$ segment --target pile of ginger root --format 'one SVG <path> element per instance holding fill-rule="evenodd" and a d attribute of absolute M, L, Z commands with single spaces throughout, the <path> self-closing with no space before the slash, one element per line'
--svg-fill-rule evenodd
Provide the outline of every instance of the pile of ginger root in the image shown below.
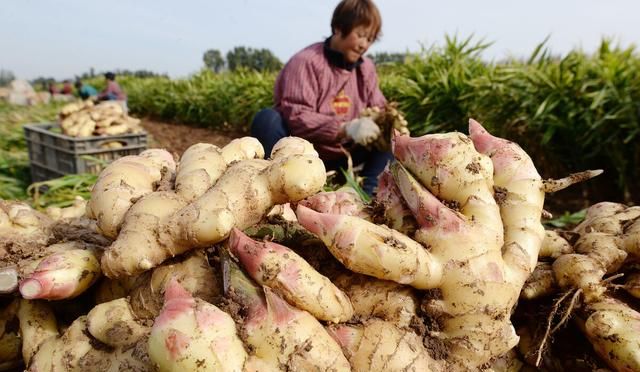
<path fill-rule="evenodd" d="M 63 134 L 71 137 L 82 138 L 94 136 L 100 136 L 119 135 L 127 133 L 139 133 L 143 131 L 140 125 L 141 120 L 130 116 L 121 103 L 117 101 L 104 101 L 95 103 L 89 99 L 88 100 L 73 102 L 63 106 L 58 114 L 60 126 Z"/>
<path fill-rule="evenodd" d="M 640 320 L 632 305 L 615 295 L 611 275 L 620 271 L 639 249 L 639 212 L 633 207 L 603 205 L 572 232 L 545 231 L 541 222 L 545 195 L 598 174 L 592 171 L 561 180 L 543 181 L 529 156 L 517 144 L 491 135 L 477 121 L 470 120 L 468 135 L 456 132 L 415 137 L 397 133 L 390 142 L 395 159 L 381 175 L 375 199 L 367 205 L 349 188 L 325 192 L 326 171 L 311 143 L 296 137 L 283 138 L 266 158 L 262 147 L 253 137 L 238 138 L 222 148 L 202 142 L 189 147 L 177 162 L 166 150 L 154 149 L 117 159 L 101 172 L 82 213 L 58 210 L 30 219 L 34 227 L 25 230 L 13 213 L 0 214 L 0 229 L 22 228 L 1 241 L 5 259 L 0 268 L 0 369 L 22 368 L 29 371 L 382 371 L 510 371 L 544 369 L 543 362 L 554 332 L 542 339 L 511 321 L 520 303 L 555 294 L 555 300 L 572 299 L 567 318 L 580 324 L 603 365 L 618 371 L 638 370 L 638 349 L 630 331 Z M 606 246 L 615 243 L 617 252 L 585 248 L 597 234 L 608 234 Z M 15 248 L 28 240 L 39 254 Z M 548 288 L 535 292 L 540 283 L 549 283 Z M 605 215 L 617 218 L 616 223 L 604 221 Z M 625 289 L 638 288 L 638 284 L 624 284 Z"/>

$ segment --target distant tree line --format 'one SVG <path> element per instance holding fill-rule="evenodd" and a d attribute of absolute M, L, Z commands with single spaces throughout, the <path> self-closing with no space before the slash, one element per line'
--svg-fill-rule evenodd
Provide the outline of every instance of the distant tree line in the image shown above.
<path fill-rule="evenodd" d="M 115 76 L 123 76 L 140 78 L 159 77 L 168 77 L 168 75 L 154 72 L 149 70 L 139 69 L 141 70 L 116 69 L 114 70 L 109 70 L 117 75 Z M 97 75 L 92 67 L 89 72 L 86 72 L 76 77 L 76 79 L 86 79 L 93 78 L 97 76 L 103 76 L 107 71 L 100 72 Z"/>
<path fill-rule="evenodd" d="M 385 64 L 404 64 L 406 59 L 409 55 L 409 53 L 400 53 L 380 52 L 375 53 L 367 55 L 367 57 L 371 58 L 376 65 Z"/>
<path fill-rule="evenodd" d="M 0 69 L 0 87 L 2 87 L 6 86 L 12 81 L 15 79 L 15 75 L 11 71 L 3 69 Z"/>
<path fill-rule="evenodd" d="M 209 49 L 203 55 L 203 60 L 205 67 L 215 72 L 220 72 L 224 70 L 234 71 L 240 68 L 248 69 L 262 72 L 277 71 L 281 69 L 284 64 L 268 49 L 256 49 L 248 47 L 241 46 L 235 47 L 224 56 L 218 49 Z M 377 64 L 404 63 L 408 53 L 400 53 L 378 52 L 367 56 Z"/>
<path fill-rule="evenodd" d="M 264 72 L 277 71 L 283 67 L 283 63 L 268 49 L 256 49 L 248 47 L 239 46 L 228 52 L 225 57 L 218 49 L 210 49 L 205 52 L 203 56 L 203 60 L 205 67 L 215 72 L 220 72 L 224 70 L 234 71 L 241 68 Z M 378 65 L 383 64 L 389 64 L 404 63 L 408 53 L 400 53 L 379 52 L 367 55 Z M 159 77 L 167 77 L 167 75 L 143 69 L 139 70 L 117 69 L 113 71 L 118 76 L 129 76 L 138 78 Z M 57 81 L 52 77 L 40 76 L 30 81 L 32 85 L 46 90 L 48 84 Z M 6 86 L 16 78 L 12 71 L 0 69 L 0 86 Z M 75 80 L 79 79 L 81 80 L 92 79 L 98 76 L 102 76 L 104 72 L 97 73 L 94 68 L 90 68 L 90 70 L 74 77 Z"/>
<path fill-rule="evenodd" d="M 81 74 L 77 75 L 72 79 L 64 79 L 59 81 L 52 77 L 43 77 L 45 76 L 37 77 L 29 82 L 35 87 L 39 87 L 46 91 L 48 84 L 69 80 L 71 81 L 76 80 L 85 80 L 103 76 L 107 71 L 97 73 L 94 68 L 90 68 L 90 70 Z M 143 69 L 139 70 L 117 69 L 110 71 L 113 72 L 118 76 L 124 76 L 140 78 L 159 77 L 168 77 L 167 74 L 161 74 L 146 70 Z"/>
<path fill-rule="evenodd" d="M 220 72 L 224 70 L 234 71 L 241 68 L 264 72 L 272 71 L 276 71 L 282 68 L 283 64 L 268 48 L 256 49 L 242 46 L 238 46 L 229 51 L 224 57 L 218 49 L 210 49 L 205 52 L 203 56 L 203 60 L 205 67 L 215 72 Z"/>

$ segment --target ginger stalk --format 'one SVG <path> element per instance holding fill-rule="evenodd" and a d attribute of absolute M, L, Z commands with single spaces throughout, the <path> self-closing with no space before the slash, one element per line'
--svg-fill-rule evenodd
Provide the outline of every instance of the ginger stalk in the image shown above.
<path fill-rule="evenodd" d="M 91 249 L 74 249 L 51 254 L 40 261 L 34 271 L 20 282 L 19 287 L 20 292 L 25 299 L 43 299 L 56 300 L 76 297 L 82 293 L 94 283 L 101 276 L 100 265 L 95 251 Z"/>
<path fill-rule="evenodd" d="M 229 262 L 229 291 L 232 299 L 246 310 L 240 323 L 244 340 L 256 356 L 266 363 L 282 370 L 298 370 L 347 371 L 351 370 L 349 363 L 343 354 L 339 345 L 330 336 L 316 318 L 307 312 L 293 307 L 267 287 L 262 290 L 253 283 L 233 262 Z"/>
<path fill-rule="evenodd" d="M 332 337 L 338 341 L 355 371 L 445 371 L 444 366 L 442 362 L 435 361 L 429 354 L 422 344 L 421 338 L 410 330 L 402 330 L 389 323 L 379 319 L 372 319 L 360 325 L 336 325 L 329 326 L 328 330 Z"/>
<path fill-rule="evenodd" d="M 165 304 L 160 314 L 156 319 L 149 338 L 149 354 L 152 361 L 158 365 L 160 371 L 195 371 L 199 370 L 224 371 L 241 371 L 248 357 L 241 340 L 237 335 L 234 321 L 229 315 L 216 307 L 202 300 L 193 297 L 173 279 L 168 285 L 165 294 Z"/>
<path fill-rule="evenodd" d="M 393 150 L 397 162 L 391 165 L 391 172 L 405 202 L 418 222 L 415 238 L 420 244 L 393 230 L 351 217 L 318 213 L 302 206 L 297 207 L 299 223 L 320 237 L 338 260 L 354 271 L 410 285 L 422 289 L 438 288 L 440 296 L 433 299 L 425 306 L 429 314 L 441 323 L 442 329 L 436 335 L 448 347 L 450 363 L 457 368 L 476 368 L 513 348 L 519 340 L 509 319 L 526 279 L 535 267 L 545 231 L 540 222 L 544 197 L 541 179 L 528 155 L 514 143 L 491 136 L 473 119 L 469 125 L 470 137 L 457 133 L 429 135 L 417 138 L 394 137 Z"/>
<path fill-rule="evenodd" d="M 302 258 L 292 250 L 284 246 L 270 242 L 258 242 L 250 238 L 237 229 L 233 229 L 229 241 L 229 251 L 239 259 L 242 265 L 248 273 L 258 284 L 268 286 L 292 304 L 302 310 L 308 311 L 318 319 L 336 323 L 350 320 L 353 315 L 353 308 L 348 297 L 327 278 L 319 273 Z"/>

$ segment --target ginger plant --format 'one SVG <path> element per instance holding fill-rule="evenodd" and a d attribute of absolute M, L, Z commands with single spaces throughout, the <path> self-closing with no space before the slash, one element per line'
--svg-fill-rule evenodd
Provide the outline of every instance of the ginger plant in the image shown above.
<path fill-rule="evenodd" d="M 582 301 L 577 310 L 575 319 L 593 346 L 595 351 L 613 368 L 618 371 L 631 371 L 640 370 L 640 352 L 638 348 L 637 330 L 640 329 L 640 313 L 623 301 L 613 296 L 608 287 L 609 279 L 603 279 L 608 275 L 612 276 L 620 271 L 626 261 L 636 262 L 640 257 L 640 236 L 638 232 L 640 227 L 640 207 L 627 207 L 621 204 L 604 202 L 593 205 L 587 211 L 585 220 L 573 230 L 578 236 L 573 247 L 576 253 L 562 255 L 555 260 L 552 267 L 557 285 L 564 290 L 575 290 L 581 295 Z"/>
<path fill-rule="evenodd" d="M 147 177 L 145 182 L 140 182 L 140 191 L 134 188 L 131 194 L 139 195 L 139 200 L 126 195 L 128 203 L 121 203 L 117 227 L 108 225 L 114 220 L 113 213 L 95 213 L 98 205 L 103 209 L 111 205 L 95 202 L 91 215 L 97 218 L 102 230 L 108 229 L 116 234 L 116 239 L 101 258 L 101 266 L 105 275 L 112 278 L 141 274 L 170 258 L 196 248 L 208 247 L 226 239 L 234 227 L 243 229 L 259 222 L 274 205 L 301 200 L 320 191 L 326 180 L 324 165 L 311 146 L 300 146 L 300 141 L 282 140 L 297 143 L 293 151 L 280 150 L 271 160 L 255 159 L 263 156 L 263 150 L 254 138 L 242 138 L 234 141 L 220 150 L 223 161 L 216 160 L 216 164 L 224 164 L 224 171 L 213 166 L 206 169 L 188 163 L 193 162 L 200 164 L 196 149 L 189 153 L 178 167 L 177 184 L 180 188 L 175 193 L 171 190 L 153 190 L 152 178 Z M 90 203 L 91 207 L 94 197 L 99 200 L 112 196 L 114 189 L 96 189 Z M 203 184 L 186 188 L 181 182 L 190 178 Z M 120 170 L 115 162 L 110 172 L 119 176 L 126 174 L 126 169 Z M 216 148 L 204 151 L 213 158 L 218 158 Z M 140 247 L 137 251 L 129 248 L 133 245 Z M 109 172 L 104 178 L 112 177 Z"/>
<path fill-rule="evenodd" d="M 215 306 L 197 298 L 193 298 L 177 281 L 173 280 L 168 284 L 165 294 L 165 303 L 161 313 L 156 319 L 149 337 L 149 355 L 152 361 L 158 366 L 160 371 L 242 371 L 248 357 L 241 340 L 237 334 L 235 323 L 230 315 Z"/>
<path fill-rule="evenodd" d="M 510 314 L 517 301 L 523 284 L 536 265 L 538 253 L 544 237 L 544 230 L 540 221 L 545 191 L 542 180 L 529 156 L 516 144 L 490 135 L 478 122 L 470 120 L 470 137 L 460 133 L 436 134 L 415 138 L 396 136 L 393 142 L 393 151 L 397 161 L 391 166 L 391 173 L 404 201 L 417 221 L 417 229 L 413 239 L 390 228 L 372 223 L 356 217 L 316 212 L 303 206 L 298 207 L 297 216 L 300 223 L 319 237 L 338 260 L 353 271 L 413 286 L 419 289 L 439 289 L 438 294 L 425 307 L 430 316 L 439 322 L 441 329 L 431 335 L 443 342 L 448 352 L 447 360 L 453 368 L 474 369 L 511 350 L 519 341 L 510 320 Z"/>
<path fill-rule="evenodd" d="M 551 309 L 544 334 L 530 340 L 525 337 L 520 347 L 526 350 L 531 364 L 539 366 L 551 336 L 570 319 L 574 321 L 590 342 L 598 355 L 615 371 L 640 370 L 640 355 L 635 331 L 640 327 L 640 315 L 629 302 L 629 297 L 619 296 L 614 289 L 626 289 L 633 297 L 637 272 L 633 272 L 633 265 L 640 257 L 637 247 L 639 242 L 637 231 L 640 224 L 640 208 L 609 202 L 601 202 L 587 208 L 585 220 L 570 231 L 560 233 L 547 231 L 540 257 L 551 258 L 551 262 L 540 262 L 524 287 L 520 297 L 524 299 L 534 299 L 561 292 Z M 631 272 L 623 285 L 612 282 L 622 276 L 626 277 Z M 556 318 L 561 319 L 553 324 Z"/>

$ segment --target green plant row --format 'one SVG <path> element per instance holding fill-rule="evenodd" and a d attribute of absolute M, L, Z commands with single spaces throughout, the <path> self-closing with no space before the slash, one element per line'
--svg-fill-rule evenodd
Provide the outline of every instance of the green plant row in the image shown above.
<path fill-rule="evenodd" d="M 273 85 L 276 77 L 275 73 L 265 73 L 243 70 L 218 74 L 204 70 L 188 79 L 174 80 L 160 77 L 143 79 L 123 78 L 121 82 L 129 97 L 128 105 L 132 112 L 138 115 L 154 117 L 159 119 L 217 129 L 230 129 L 241 132 L 246 131 L 246 124 L 250 122 L 254 114 L 261 108 L 271 106 Z"/>
<path fill-rule="evenodd" d="M 46 122 L 54 120 L 62 104 L 57 103 L 27 107 L 11 105 L 5 102 L 0 101 L 0 199 L 19 200 L 27 198 L 26 189 L 30 182 L 28 154 L 22 126 L 27 123 Z"/>
<path fill-rule="evenodd" d="M 567 172 L 593 168 L 605 169 L 605 176 L 593 184 L 601 188 L 616 189 L 620 200 L 640 202 L 640 181 L 640 140 L 640 59 L 634 48 L 618 48 L 605 39 L 594 54 L 574 51 L 564 56 L 553 56 L 542 44 L 533 52 L 528 60 L 512 60 L 499 63 L 484 63 L 478 55 L 487 45 L 466 40 L 447 39 L 444 48 L 430 48 L 390 73 L 391 79 L 383 85 L 387 96 L 399 102 L 401 108 L 407 115 L 413 134 L 456 130 L 465 131 L 468 118 L 472 116 L 497 135 L 517 141 L 540 165 L 545 176 L 564 176 Z M 597 190 L 602 197 L 612 197 L 614 193 Z"/>
<path fill-rule="evenodd" d="M 488 45 L 471 39 L 446 38 L 444 45 L 423 48 L 422 52 L 407 56 L 403 63 L 389 63 L 379 66 L 381 88 L 388 99 L 397 102 L 407 118 L 413 135 L 454 130 L 465 132 L 469 117 L 477 119 L 493 133 L 517 142 L 532 156 L 543 177 L 562 177 L 569 173 L 586 169 L 602 168 L 606 172 L 588 185 L 606 194 L 592 199 L 640 202 L 640 58 L 634 47 L 620 48 L 605 39 L 594 53 L 575 51 L 563 56 L 552 55 L 542 44 L 532 52 L 528 59 L 487 62 L 480 57 Z M 273 86 L 277 73 L 263 73 L 245 70 L 218 74 L 204 70 L 186 79 L 118 77 L 129 96 L 129 107 L 135 116 L 149 116 L 168 121 L 246 133 L 253 115 L 262 108 L 271 106 Z M 0 103 L 0 197 L 7 199 L 27 198 L 25 190 L 29 183 L 27 155 L 21 126 L 26 123 L 53 120 L 60 106 L 56 104 L 26 109 Z M 100 89 L 104 85 L 102 79 L 96 78 L 91 83 Z"/>
<path fill-rule="evenodd" d="M 553 55 L 542 44 L 532 52 L 528 59 L 487 62 L 480 57 L 489 44 L 472 40 L 447 37 L 444 45 L 425 48 L 419 53 L 407 57 L 404 63 L 383 65 L 379 67 L 381 89 L 389 100 L 397 101 L 408 120 L 413 135 L 455 130 L 465 132 L 469 117 L 477 119 L 495 134 L 516 141 L 532 155 L 545 177 L 562 177 L 569 172 L 602 167 L 608 184 L 599 186 L 614 189 L 622 199 L 640 201 L 640 72 L 640 58 L 633 47 L 621 48 L 604 39 L 599 49 L 590 54 L 580 51 L 573 51 L 564 56 Z M 124 78 L 121 82 L 129 94 L 129 106 L 135 114 L 152 116 L 166 120 L 213 128 L 229 128 L 245 133 L 254 114 L 260 109 L 271 105 L 273 85 L 277 74 L 248 71 L 217 74 L 204 70 L 187 79 L 173 80 L 165 78 L 136 79 Z"/>

